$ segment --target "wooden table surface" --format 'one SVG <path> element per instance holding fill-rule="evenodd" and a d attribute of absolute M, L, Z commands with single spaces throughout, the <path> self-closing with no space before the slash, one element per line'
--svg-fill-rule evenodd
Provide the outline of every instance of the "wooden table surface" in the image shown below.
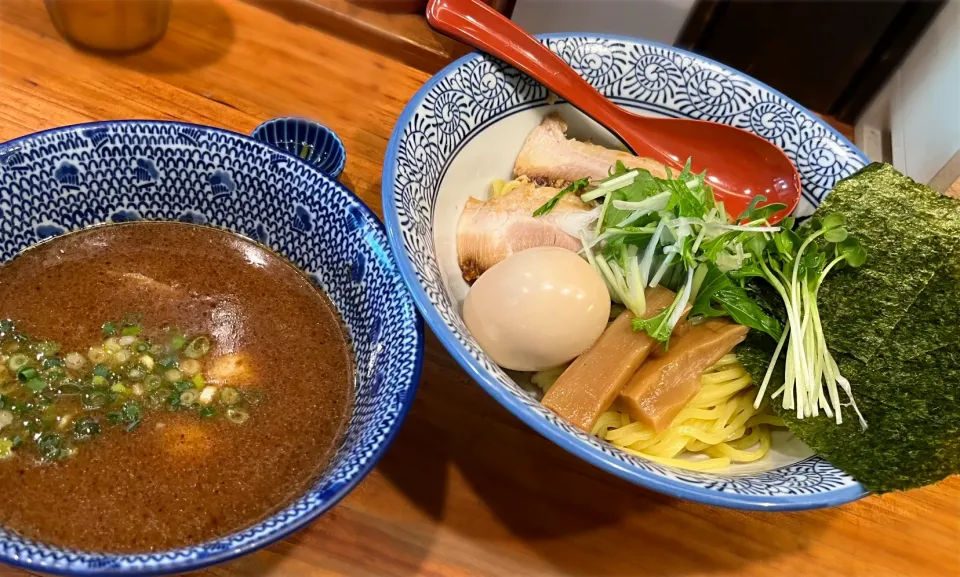
<path fill-rule="evenodd" d="M 583 463 L 529 430 L 472 383 L 433 337 L 429 337 L 420 392 L 400 434 L 377 469 L 343 502 L 308 528 L 263 551 L 197 574 L 210 576 L 431 575 L 866 575 L 960 575 L 960 477 L 931 488 L 869 499 L 830 510 L 786 514 L 739 512 L 675 500 L 627 483 Z M 403 106 L 428 75 L 322 32 L 290 23 L 253 5 L 230 0 L 176 0 L 168 35 L 149 52 L 127 58 L 105 59 L 79 52 L 59 38 L 46 17 L 41 0 L 1 0 L 0 5 L 0 141 L 47 128 L 92 120 L 130 118 L 174 119 L 209 124 L 246 133 L 270 116 L 299 115 L 317 119 L 340 133 L 349 153 L 342 181 L 379 212 L 381 165 L 390 131 Z M 24 575 L 5 568 L 0 574 Z"/>

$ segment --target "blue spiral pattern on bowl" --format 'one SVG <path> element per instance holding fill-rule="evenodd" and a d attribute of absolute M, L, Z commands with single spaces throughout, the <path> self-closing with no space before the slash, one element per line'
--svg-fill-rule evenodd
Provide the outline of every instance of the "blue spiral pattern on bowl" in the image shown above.
<path fill-rule="evenodd" d="M 532 398 L 483 352 L 465 327 L 456 304 L 451 300 L 438 262 L 434 236 L 435 207 L 444 175 L 466 143 L 494 123 L 532 108 L 550 106 L 549 90 L 498 59 L 471 53 L 441 70 L 411 99 L 394 129 L 387 151 L 382 180 L 382 201 L 391 246 L 398 255 L 401 271 L 423 316 L 446 348 L 474 379 L 501 404 L 542 435 L 586 461 L 634 483 L 678 497 L 726 507 L 762 510 L 796 510 L 834 506 L 864 497 L 865 489 L 848 475 L 815 455 L 762 473 L 714 474 L 680 470 L 637 457 L 577 429 Z M 798 214 L 810 214 L 837 181 L 854 173 L 868 160 L 846 139 L 813 114 L 774 89 L 711 60 L 672 47 L 624 37 L 591 34 L 561 33 L 539 36 L 540 40 L 613 102 L 657 114 L 714 121 L 749 130 L 778 145 L 797 166 L 804 184 Z"/>
<path fill-rule="evenodd" d="M 183 221 L 217 226 L 254 238 L 288 257 L 325 290 L 343 318 L 356 358 L 356 404 L 343 443 L 325 472 L 305 494 L 264 521 L 232 535 L 192 547 L 149 554 L 125 555 L 101 554 L 58 548 L 26 539 L 0 527 L 0 561 L 33 571 L 69 575 L 154 575 L 195 570 L 258 549 L 305 526 L 344 497 L 371 470 L 397 432 L 413 400 L 420 373 L 423 349 L 422 324 L 400 276 L 381 223 L 351 191 L 309 164 L 273 148 L 243 135 L 208 127 L 171 122 L 113 121 L 54 129 L 0 144 L 0 262 L 44 238 L 104 222 L 127 222 L 139 219 Z"/>
<path fill-rule="evenodd" d="M 258 126 L 251 134 L 253 138 L 265 142 L 315 165 L 318 169 L 334 178 L 338 178 L 344 168 L 346 160 L 346 151 L 339 137 L 330 129 L 314 121 L 300 118 L 287 117 L 269 120 Z"/>

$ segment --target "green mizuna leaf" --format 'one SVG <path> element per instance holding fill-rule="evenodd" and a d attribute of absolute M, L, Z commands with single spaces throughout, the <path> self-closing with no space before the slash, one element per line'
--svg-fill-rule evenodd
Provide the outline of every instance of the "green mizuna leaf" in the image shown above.
<path fill-rule="evenodd" d="M 643 169 L 638 169 L 638 175 L 633 183 L 613 192 L 611 196 L 611 202 L 618 201 L 639 202 L 660 192 L 660 188 L 655 179 L 649 172 Z M 630 216 L 631 212 L 618 209 L 611 205 L 606 210 L 604 218 L 604 226 L 614 227 Z"/>
<path fill-rule="evenodd" d="M 781 327 L 779 322 L 768 314 L 750 297 L 745 289 L 736 284 L 724 273 L 711 263 L 705 263 L 707 272 L 689 316 L 729 316 L 737 323 L 766 333 L 775 339 L 779 339 L 781 335 Z"/>

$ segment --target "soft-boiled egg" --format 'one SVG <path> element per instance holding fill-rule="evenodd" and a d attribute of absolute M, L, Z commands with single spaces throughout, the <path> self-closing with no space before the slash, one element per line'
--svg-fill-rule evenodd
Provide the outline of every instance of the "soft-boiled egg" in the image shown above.
<path fill-rule="evenodd" d="M 556 247 L 539 247 L 516 253 L 492 267 L 480 276 L 469 291 L 464 303 L 463 316 L 466 325 L 482 349 L 502 368 L 520 371 L 537 371 L 557 366 L 576 358 L 596 341 L 606 327 L 610 310 L 610 298 L 604 281 L 590 265 L 575 253 Z"/>

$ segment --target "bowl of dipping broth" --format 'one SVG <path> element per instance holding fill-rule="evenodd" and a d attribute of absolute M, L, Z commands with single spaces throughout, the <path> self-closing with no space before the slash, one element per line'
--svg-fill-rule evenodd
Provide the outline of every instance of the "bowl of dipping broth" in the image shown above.
<path fill-rule="evenodd" d="M 860 484 L 788 433 L 762 406 L 754 408 L 755 389 L 734 351 L 747 329 L 723 316 L 694 326 L 667 349 L 639 340 L 622 301 L 655 312 L 687 298 L 678 289 L 688 278 L 668 257 L 691 226 L 734 226 L 719 208 L 690 222 L 671 221 L 671 230 L 658 234 L 650 216 L 674 210 L 662 188 L 670 180 L 701 196 L 710 182 L 630 155 L 607 131 L 515 69 L 489 56 L 471 53 L 436 74 L 410 101 L 394 129 L 384 165 L 382 194 L 387 231 L 403 275 L 424 318 L 448 350 L 483 389 L 534 430 L 585 461 L 636 484 L 680 498 L 740 509 L 795 510 L 835 506 L 867 494 Z M 715 121 L 749 130 L 781 147 L 799 168 L 804 194 L 794 216 L 810 215 L 836 183 L 865 166 L 868 160 L 852 144 L 817 117 L 776 90 L 720 64 L 675 48 L 625 37 L 572 33 L 540 36 L 541 41 L 614 102 L 641 114 Z M 685 408 L 702 440 L 696 440 L 674 426 Z M 663 394 L 654 372 L 661 370 L 681 386 Z M 682 305 L 657 320 L 673 327 L 684 317 Z M 595 221 L 618 225 L 598 234 Z M 655 251 L 646 260 L 642 241 L 652 243 Z M 608 197 L 623 204 L 612 208 L 601 202 Z M 623 252 L 611 256 L 617 240 Z"/>
<path fill-rule="evenodd" d="M 351 491 L 374 466 L 398 430 L 415 394 L 422 357 L 422 325 L 389 250 L 382 225 L 358 198 L 337 181 L 298 156 L 242 134 L 178 122 L 112 121 L 52 129 L 0 144 L 0 477 L 10 492 L 0 505 L 0 561 L 32 571 L 69 575 L 152 575 L 190 571 L 249 553 L 306 526 Z"/>

